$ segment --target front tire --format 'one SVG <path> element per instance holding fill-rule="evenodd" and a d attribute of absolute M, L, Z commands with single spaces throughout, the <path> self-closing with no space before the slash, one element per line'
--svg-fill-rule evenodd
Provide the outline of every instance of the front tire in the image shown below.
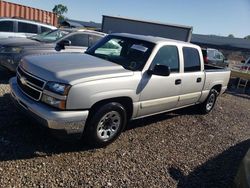
<path fill-rule="evenodd" d="M 200 105 L 200 109 L 202 114 L 206 114 L 212 111 L 212 109 L 213 109 L 216 102 L 217 97 L 218 93 L 215 89 L 211 89 L 211 90 L 206 100 Z"/>
<path fill-rule="evenodd" d="M 126 125 L 127 121 L 127 116 L 125 108 L 119 103 L 115 102 L 111 102 L 101 106 L 100 107 L 97 111 L 94 111 L 87 123 L 87 125 L 84 136 L 88 137 L 87 138 L 87 142 L 91 145 L 95 146 L 96 147 L 102 147 L 107 145 L 114 141 L 121 133 Z"/>

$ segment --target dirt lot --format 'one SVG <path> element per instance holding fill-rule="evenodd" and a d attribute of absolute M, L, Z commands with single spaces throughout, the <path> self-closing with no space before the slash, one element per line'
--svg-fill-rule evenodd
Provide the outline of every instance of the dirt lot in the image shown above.
<path fill-rule="evenodd" d="M 75 143 L 67 143 L 56 139 L 45 130 L 38 128 L 37 124 L 22 116 L 15 108 L 10 99 L 9 88 L 7 80 L 11 76 L 0 70 L 0 187 L 126 187 L 230 187 L 240 162 L 250 145 L 250 131 L 249 127 L 250 117 L 250 95 L 239 95 L 233 92 L 228 93 L 219 98 L 215 108 L 209 115 L 200 115 L 194 108 L 190 108 L 172 113 L 160 115 L 131 122 L 126 130 L 114 144 L 102 149 L 90 149 Z"/>

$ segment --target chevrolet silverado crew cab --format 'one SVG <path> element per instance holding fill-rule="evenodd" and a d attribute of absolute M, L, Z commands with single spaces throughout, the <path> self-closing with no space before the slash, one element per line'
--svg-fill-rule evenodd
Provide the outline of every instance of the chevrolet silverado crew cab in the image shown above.
<path fill-rule="evenodd" d="M 26 113 L 34 117 L 42 124 L 48 128 L 70 134 L 81 135 L 89 142 L 98 146 L 104 146 L 115 140 L 125 127 L 128 121 L 193 105 L 197 105 L 202 113 L 208 113 L 213 109 L 217 96 L 226 90 L 230 74 L 229 70 L 204 66 L 201 48 L 193 44 L 156 37 L 127 34 L 112 34 L 105 37 L 82 54 L 55 54 L 26 56 L 19 65 L 17 71 L 17 76 L 10 79 L 11 93 L 16 104 Z"/>

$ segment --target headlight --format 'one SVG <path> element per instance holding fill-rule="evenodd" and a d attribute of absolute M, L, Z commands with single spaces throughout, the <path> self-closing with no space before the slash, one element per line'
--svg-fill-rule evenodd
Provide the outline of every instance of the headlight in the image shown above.
<path fill-rule="evenodd" d="M 20 53 L 22 50 L 22 48 L 20 47 L 3 47 L 0 52 L 3 53 Z"/>
<path fill-rule="evenodd" d="M 48 82 L 45 87 L 46 90 L 53 92 L 60 95 L 67 95 L 69 91 L 70 87 L 70 85 L 66 84 L 59 83 L 53 82 Z"/>
<path fill-rule="evenodd" d="M 66 103 L 67 95 L 71 86 L 67 84 L 52 82 L 48 82 L 45 87 L 44 92 L 43 90 L 42 102 L 43 102 L 57 108 L 61 109 L 65 109 L 66 107 Z"/>
<path fill-rule="evenodd" d="M 42 99 L 43 102 L 57 108 L 61 109 L 65 109 L 66 107 L 66 100 L 57 99 L 57 98 L 50 96 L 46 94 L 43 94 Z"/>

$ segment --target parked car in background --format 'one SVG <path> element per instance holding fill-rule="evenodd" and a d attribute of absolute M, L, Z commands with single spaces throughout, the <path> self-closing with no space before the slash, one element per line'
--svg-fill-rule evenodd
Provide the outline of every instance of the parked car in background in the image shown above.
<path fill-rule="evenodd" d="M 49 25 L 36 22 L 32 21 L 24 20 L 20 19 L 4 18 L 0 18 L 0 39 L 5 38 L 16 37 L 20 37 L 24 38 L 33 36 L 34 35 L 49 31 L 57 29 L 56 27 Z"/>
<path fill-rule="evenodd" d="M 15 72 L 18 64 L 22 58 L 26 55 L 47 53 L 56 52 L 84 52 L 88 47 L 93 45 L 100 39 L 106 35 L 103 33 L 90 30 L 65 29 L 64 29 L 57 29 L 44 34 L 45 33 L 28 38 L 18 38 L 0 39 L 0 66 L 4 67 L 11 71 Z"/>
<path fill-rule="evenodd" d="M 228 62 L 222 53 L 216 49 L 206 48 L 202 49 L 202 51 L 205 65 L 206 64 L 210 64 L 215 66 L 224 67 L 228 67 L 229 63 Z"/>
<path fill-rule="evenodd" d="M 201 50 L 199 46 L 184 42 L 171 40 L 157 37 L 127 34 L 112 34 L 105 37 L 95 45 L 91 47 L 83 54 L 61 53 L 38 56 L 38 55 L 27 56 L 22 60 L 17 69 L 17 76 L 10 80 L 11 94 L 16 104 L 25 112 L 38 120 L 43 125 L 59 133 L 73 134 L 82 137 L 87 138 L 90 143 L 99 146 L 104 146 L 115 140 L 126 126 L 127 121 L 173 110 L 193 105 L 197 105 L 202 113 L 208 113 L 213 109 L 217 97 L 225 91 L 230 77 L 230 70 L 222 68 L 208 66 L 204 64 Z"/>

